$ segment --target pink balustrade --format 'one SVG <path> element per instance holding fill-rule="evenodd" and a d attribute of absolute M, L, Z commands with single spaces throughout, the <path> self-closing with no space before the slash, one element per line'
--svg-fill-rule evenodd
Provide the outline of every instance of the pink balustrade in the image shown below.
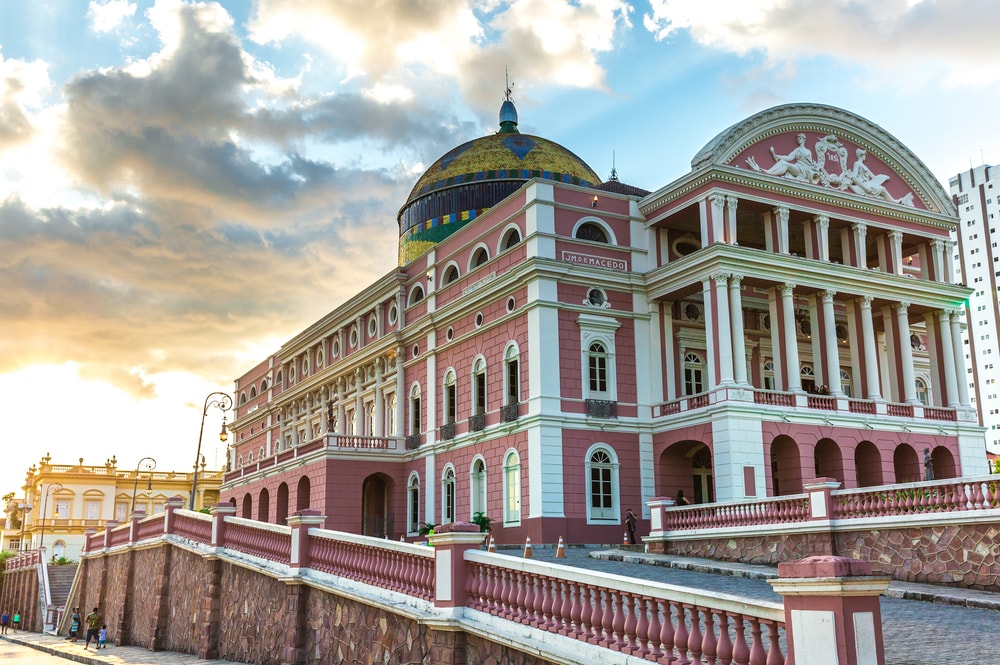
<path fill-rule="evenodd" d="M 484 613 L 654 662 L 685 664 L 708 662 L 721 664 L 780 665 L 786 662 L 781 643 L 784 639 L 784 612 L 780 603 L 751 603 L 744 599 L 718 594 L 709 595 L 669 585 L 639 582 L 611 575 L 604 576 L 559 566 L 532 564 L 519 560 L 509 565 L 502 561 L 505 557 L 477 552 L 467 552 L 467 607 Z"/>
<path fill-rule="evenodd" d="M 11 571 L 16 570 L 34 567 L 41 563 L 41 554 L 39 550 L 29 550 L 11 558 L 7 559 L 5 566 L 7 571 Z"/>
<path fill-rule="evenodd" d="M 131 528 L 129 524 L 125 524 L 117 527 L 111 531 L 109 546 L 113 547 L 119 545 L 127 544 L 129 541 Z"/>
<path fill-rule="evenodd" d="M 682 412 L 681 411 L 681 406 L 680 401 L 671 401 L 663 404 L 661 408 L 662 415 L 670 415 Z"/>
<path fill-rule="evenodd" d="M 89 552 L 103 548 L 104 544 L 104 533 L 95 533 L 86 537 L 86 545 L 85 550 Z"/>
<path fill-rule="evenodd" d="M 328 446 L 332 448 L 350 448 L 373 449 L 379 449 L 383 450 L 395 448 L 393 439 L 382 437 L 356 436 L 352 435 L 330 434 L 328 437 Z"/>
<path fill-rule="evenodd" d="M 811 395 L 807 395 L 807 408 L 829 410 L 837 410 L 837 402 L 836 397 Z"/>
<path fill-rule="evenodd" d="M 211 516 L 199 514 L 184 514 L 180 512 L 174 512 L 173 521 L 172 533 L 178 536 L 186 538 L 193 541 L 205 544 L 211 544 L 212 528 Z"/>
<path fill-rule="evenodd" d="M 905 417 L 912 418 L 914 414 L 913 405 L 905 404 L 887 403 L 887 414 L 890 416 Z"/>
<path fill-rule="evenodd" d="M 848 403 L 850 413 L 855 413 L 872 415 L 876 415 L 876 406 L 875 402 L 866 400 L 855 400 L 851 399 Z"/>
<path fill-rule="evenodd" d="M 240 518 L 228 517 L 225 520 L 225 547 L 254 556 L 276 562 L 286 564 L 290 563 L 291 551 L 291 536 L 287 528 L 279 527 L 275 529 L 265 527 L 259 523 L 255 524 L 250 520 L 245 520 Z"/>
<path fill-rule="evenodd" d="M 923 413 L 923 417 L 930 420 L 957 421 L 957 411 L 953 409 L 930 407 L 924 407 Z"/>
<path fill-rule="evenodd" d="M 707 407 L 710 403 L 710 399 L 708 393 L 689 397 L 687 401 L 688 403 L 687 408 L 690 410 Z"/>
<path fill-rule="evenodd" d="M 808 521 L 810 517 L 809 501 L 805 494 L 750 502 L 709 504 L 673 507 L 666 510 L 663 529 L 667 531 L 720 528 L 801 522 Z"/>
<path fill-rule="evenodd" d="M 990 509 L 1000 507 L 1000 480 L 945 480 L 909 485 L 901 485 L 838 491 L 832 493 L 834 519 L 848 519 L 938 513 Z"/>
<path fill-rule="evenodd" d="M 779 392 L 773 391 L 755 390 L 754 395 L 754 401 L 758 404 L 791 407 L 795 406 L 795 396 L 791 393 Z"/>
<path fill-rule="evenodd" d="M 137 529 L 136 540 L 141 540 L 161 536 L 164 532 L 164 512 L 144 519 L 138 524 Z"/>
<path fill-rule="evenodd" d="M 309 566 L 313 569 L 430 601 L 434 599 L 435 571 L 434 549 L 403 543 L 390 543 L 380 539 L 354 536 L 315 529 L 310 531 Z"/>

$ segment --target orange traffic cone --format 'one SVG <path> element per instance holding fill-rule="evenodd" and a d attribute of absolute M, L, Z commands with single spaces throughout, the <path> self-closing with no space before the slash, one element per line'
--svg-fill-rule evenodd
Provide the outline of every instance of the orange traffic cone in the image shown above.
<path fill-rule="evenodd" d="M 489 542 L 487 550 L 489 552 L 496 552 L 496 548 L 495 541 L 492 535 L 491 535 L 489 539 Z"/>
<path fill-rule="evenodd" d="M 623 540 L 622 544 L 625 545 L 629 545 L 630 543 L 627 532 L 626 531 L 623 535 Z"/>
<path fill-rule="evenodd" d="M 530 537 L 527 537 L 523 555 L 524 558 L 533 558 L 533 555 L 531 542 Z"/>
<path fill-rule="evenodd" d="M 555 558 L 565 558 L 564 541 L 562 535 L 559 538 L 555 555 Z"/>

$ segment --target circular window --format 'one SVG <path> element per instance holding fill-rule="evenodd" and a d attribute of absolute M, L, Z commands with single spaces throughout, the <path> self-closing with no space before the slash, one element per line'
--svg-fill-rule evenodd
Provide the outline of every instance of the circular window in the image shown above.
<path fill-rule="evenodd" d="M 340 353 L 340 344 L 339 339 L 334 339 L 331 346 L 331 352 L 333 357 L 338 357 Z"/>
<path fill-rule="evenodd" d="M 388 315 L 388 320 L 391 325 L 395 325 L 398 318 L 398 314 L 396 306 L 392 305 L 389 310 Z"/>
<path fill-rule="evenodd" d="M 512 296 L 507 299 L 506 305 L 506 310 L 508 313 L 513 311 L 516 306 L 516 299 Z"/>
<path fill-rule="evenodd" d="M 482 326 L 484 321 L 484 317 L 482 313 L 480 312 L 476 314 L 475 321 L 475 325 L 477 328 Z"/>
<path fill-rule="evenodd" d="M 693 304 L 687 304 L 684 309 L 685 316 L 688 320 L 695 321 L 699 319 L 701 312 L 697 305 Z"/>
<path fill-rule="evenodd" d="M 415 359 L 419 354 L 419 345 L 415 344 L 412 349 L 412 355 Z"/>
<path fill-rule="evenodd" d="M 322 367 L 324 360 L 324 352 L 322 348 L 316 351 L 316 367 L 318 368 Z"/>
<path fill-rule="evenodd" d="M 373 315 L 369 318 L 368 327 L 368 331 L 369 337 L 374 337 L 377 333 L 377 325 L 378 327 L 377 318 Z"/>
<path fill-rule="evenodd" d="M 600 289 L 594 288 L 589 290 L 587 300 L 590 305 L 599 307 L 604 305 L 606 301 L 606 296 Z"/>
<path fill-rule="evenodd" d="M 449 342 L 450 341 L 454 338 L 454 331 L 452 327 L 449 327 L 446 331 L 446 338 Z"/>
<path fill-rule="evenodd" d="M 353 326 L 350 332 L 350 344 L 351 348 L 356 348 L 358 344 L 359 339 L 359 335 L 358 331 L 357 326 Z"/>
<path fill-rule="evenodd" d="M 288 368 L 290 369 L 289 370 L 288 375 L 289 381 L 294 381 L 296 377 L 296 370 L 294 365 L 293 365 Z"/>
<path fill-rule="evenodd" d="M 836 335 L 838 339 L 842 342 L 846 342 L 848 339 L 848 330 L 846 326 L 842 324 L 837 324 L 835 328 Z"/>
<path fill-rule="evenodd" d="M 307 375 L 309 371 L 309 362 L 308 358 L 303 358 L 301 365 L 301 369 L 303 376 Z"/>
<path fill-rule="evenodd" d="M 680 256 L 686 256 L 700 249 L 701 245 L 699 240 L 691 234 L 685 234 L 676 240 L 673 244 L 673 248 L 676 254 Z"/>

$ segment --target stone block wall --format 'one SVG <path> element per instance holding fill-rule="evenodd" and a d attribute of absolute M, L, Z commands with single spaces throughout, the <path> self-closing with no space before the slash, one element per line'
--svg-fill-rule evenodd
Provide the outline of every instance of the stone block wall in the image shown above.
<path fill-rule="evenodd" d="M 0 591 L 0 611 L 6 610 L 13 616 L 14 612 L 19 611 L 22 618 L 21 625 L 22 629 L 37 632 L 42 631 L 44 618 L 41 614 L 39 604 L 39 593 L 38 570 L 36 566 L 5 572 L 3 579 L 3 585 Z"/>

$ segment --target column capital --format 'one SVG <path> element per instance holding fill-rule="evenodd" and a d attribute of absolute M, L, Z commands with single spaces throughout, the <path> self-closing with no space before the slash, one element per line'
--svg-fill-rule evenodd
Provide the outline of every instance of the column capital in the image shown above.
<path fill-rule="evenodd" d="M 730 288 L 740 288 L 744 275 L 737 273 L 732 273 L 729 277 Z"/>
<path fill-rule="evenodd" d="M 718 273 L 715 273 L 710 276 L 710 279 L 715 282 L 717 286 L 723 286 L 727 285 L 730 275 L 727 273 L 722 272 Z"/>
<path fill-rule="evenodd" d="M 930 246 L 935 249 L 940 249 L 945 247 L 945 241 L 939 239 L 935 239 L 930 241 Z"/>
<path fill-rule="evenodd" d="M 902 232 L 897 230 L 893 230 L 888 232 L 888 237 L 893 241 L 901 241 L 903 236 Z"/>
<path fill-rule="evenodd" d="M 951 318 L 951 322 L 954 324 L 956 323 L 961 324 L 962 320 L 964 317 L 964 312 L 959 309 L 954 309 L 952 310 L 948 310 Z"/>
<path fill-rule="evenodd" d="M 837 294 L 837 292 L 833 290 L 825 290 L 821 292 L 822 296 L 822 303 L 833 303 L 834 298 Z"/>
<path fill-rule="evenodd" d="M 900 316 L 907 314 L 910 303 L 905 301 L 901 301 L 892 305 L 892 309 Z"/>
<path fill-rule="evenodd" d="M 815 220 L 818 226 L 823 229 L 829 229 L 830 218 L 825 215 L 820 215 L 815 218 Z"/>
<path fill-rule="evenodd" d="M 774 213 L 779 222 L 787 222 L 789 219 L 790 211 L 788 207 L 783 206 L 779 206 L 774 209 Z"/>
<path fill-rule="evenodd" d="M 867 224 L 860 222 L 856 222 L 852 224 L 852 229 L 859 232 L 863 233 L 867 231 Z"/>
<path fill-rule="evenodd" d="M 736 209 L 739 201 L 738 197 L 734 195 L 726 195 L 725 199 L 726 205 L 734 210 Z"/>
<path fill-rule="evenodd" d="M 860 297 L 859 301 L 862 309 L 871 309 L 874 300 L 873 296 L 865 295 Z"/>
<path fill-rule="evenodd" d="M 708 196 L 709 201 L 714 207 L 721 208 L 725 205 L 726 197 L 724 194 L 718 193 L 713 193 Z"/>
<path fill-rule="evenodd" d="M 796 284 L 787 282 L 780 285 L 782 295 L 787 296 L 793 295 L 794 289 L 796 288 Z"/>

